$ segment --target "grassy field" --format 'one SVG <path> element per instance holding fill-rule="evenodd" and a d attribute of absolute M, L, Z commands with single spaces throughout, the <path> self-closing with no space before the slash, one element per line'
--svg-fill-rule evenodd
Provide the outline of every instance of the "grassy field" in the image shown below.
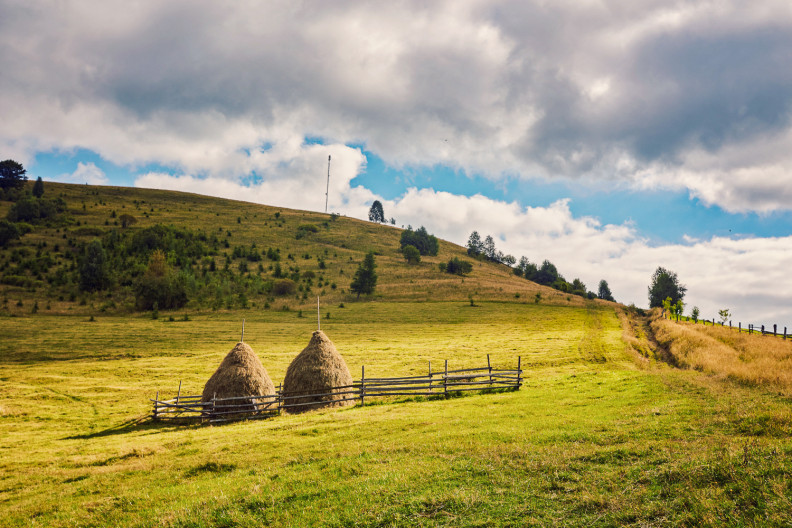
<path fill-rule="evenodd" d="M 175 426 L 144 421 L 154 394 L 174 395 L 180 379 L 183 393 L 197 393 L 239 336 L 242 317 L 246 318 L 246 341 L 254 348 L 277 385 L 290 360 L 307 344 L 316 319 L 291 312 L 249 311 L 191 314 L 189 321 L 152 320 L 145 316 L 103 317 L 69 316 L 3 317 L 0 336 L 0 525 L 7 526 L 554 526 L 655 526 L 790 525 L 792 521 L 792 422 L 789 399 L 775 391 L 745 386 L 705 372 L 675 369 L 640 355 L 630 343 L 645 340 L 611 308 L 595 304 L 571 307 L 517 302 L 394 302 L 368 302 L 326 306 L 322 328 L 337 345 L 356 379 L 365 364 L 367 376 L 424 373 L 429 361 L 462 367 L 483 365 L 489 352 L 495 366 L 512 366 L 521 355 L 526 384 L 520 391 L 443 400 L 380 404 L 218 426 Z"/>

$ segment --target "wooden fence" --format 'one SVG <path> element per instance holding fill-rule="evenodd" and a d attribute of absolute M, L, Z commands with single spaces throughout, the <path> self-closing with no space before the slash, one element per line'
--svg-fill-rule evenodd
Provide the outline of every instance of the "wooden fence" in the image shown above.
<path fill-rule="evenodd" d="M 701 323 L 705 326 L 708 325 L 715 326 L 719 325 L 725 328 L 727 327 L 731 329 L 752 334 L 755 333 L 763 335 L 771 335 L 775 337 L 781 337 L 785 340 L 788 338 L 792 337 L 791 335 L 787 333 L 787 327 L 783 327 L 783 332 L 779 332 L 778 324 L 772 324 L 772 330 L 770 330 L 770 325 L 766 326 L 762 324 L 748 324 L 744 327 L 741 322 L 738 322 L 738 326 L 733 326 L 732 321 L 728 321 L 728 325 L 724 322 L 716 322 L 714 318 L 712 320 L 700 319 L 698 321 L 694 321 L 688 317 L 683 318 L 688 322 L 692 322 L 695 324 Z"/>
<path fill-rule="evenodd" d="M 310 393 L 284 392 L 281 385 L 274 395 L 225 398 L 214 398 L 204 402 L 201 395 L 181 396 L 181 382 L 176 397 L 168 400 L 161 400 L 158 393 L 153 402 L 152 420 L 175 420 L 220 422 L 238 419 L 259 419 L 279 415 L 282 411 L 297 410 L 304 407 L 313 408 L 348 402 L 365 404 L 366 399 L 401 396 L 447 397 L 451 394 L 492 389 L 507 389 L 518 390 L 522 384 L 521 358 L 518 356 L 517 369 L 494 369 L 487 355 L 487 367 L 468 369 L 448 370 L 448 363 L 446 359 L 444 370 L 432 372 L 430 363 L 427 375 L 387 378 L 366 378 L 364 365 L 361 369 L 361 379 L 351 385 L 335 387 L 323 393 Z"/>

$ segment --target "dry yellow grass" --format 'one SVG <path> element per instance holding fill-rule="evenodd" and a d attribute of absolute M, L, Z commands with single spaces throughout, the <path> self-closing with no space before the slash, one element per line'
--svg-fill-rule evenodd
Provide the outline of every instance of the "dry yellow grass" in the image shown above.
<path fill-rule="evenodd" d="M 664 319 L 655 314 L 651 326 L 657 340 L 667 350 L 680 366 L 691 368 L 723 376 L 736 381 L 753 385 L 767 385 L 777 388 L 783 395 L 792 395 L 792 342 L 775 337 L 743 333 L 726 327 L 695 325 L 691 323 L 679 323 Z"/>

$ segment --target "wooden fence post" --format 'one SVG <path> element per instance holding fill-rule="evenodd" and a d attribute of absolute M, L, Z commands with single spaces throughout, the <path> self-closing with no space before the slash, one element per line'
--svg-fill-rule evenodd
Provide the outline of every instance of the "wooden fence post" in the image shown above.
<path fill-rule="evenodd" d="M 521 385 L 521 356 L 518 356 L 517 377 L 517 388 L 519 391 L 519 389 Z"/>
<path fill-rule="evenodd" d="M 179 402 L 181 388 L 182 384 L 182 380 L 180 380 L 179 385 L 178 392 L 177 390 L 176 404 L 180 403 Z"/>
<path fill-rule="evenodd" d="M 491 355 L 487 354 L 487 358 L 489 377 L 489 385 L 491 388 L 492 384 L 492 369 L 490 360 L 490 356 Z"/>
<path fill-rule="evenodd" d="M 154 407 L 153 419 L 158 421 L 158 411 L 159 395 L 159 391 L 157 391 L 155 398 Z"/>
<path fill-rule="evenodd" d="M 738 322 L 738 332 L 741 333 L 741 322 Z"/>
<path fill-rule="evenodd" d="M 787 334 L 787 327 L 784 327 L 784 333 L 783 338 L 785 341 Z"/>
<path fill-rule="evenodd" d="M 763 325 L 761 325 L 761 332 L 764 337 L 765 334 L 765 326 Z"/>
<path fill-rule="evenodd" d="M 364 404 L 365 390 L 365 367 L 363 364 L 361 367 L 361 379 L 360 392 L 361 406 L 365 405 Z"/>
<path fill-rule="evenodd" d="M 445 363 L 444 386 L 444 396 L 446 396 L 447 398 L 448 374 L 448 361 L 446 358 Z"/>
<path fill-rule="evenodd" d="M 279 385 L 277 395 L 277 410 L 279 414 L 281 413 L 282 409 L 283 400 L 282 383 L 279 383 Z"/>
<path fill-rule="evenodd" d="M 429 368 L 428 368 L 429 388 L 429 392 L 431 393 L 433 389 L 432 384 L 432 375 L 431 364 L 431 360 L 429 360 L 428 362 Z"/>
<path fill-rule="evenodd" d="M 777 324 L 774 324 L 773 327 L 773 336 L 776 337 L 777 335 Z"/>

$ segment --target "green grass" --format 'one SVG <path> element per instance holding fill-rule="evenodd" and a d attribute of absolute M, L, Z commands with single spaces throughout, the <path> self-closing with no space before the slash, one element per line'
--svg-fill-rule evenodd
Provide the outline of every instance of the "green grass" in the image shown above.
<path fill-rule="evenodd" d="M 39 225 L 30 233 L 0 249 L 0 270 L 30 281 L 30 287 L 0 284 L 0 314 L 22 316 L 30 315 L 38 301 L 38 314 L 54 315 L 121 313 L 134 312 L 135 299 L 132 287 L 117 284 L 108 291 L 93 293 L 81 292 L 74 281 L 62 286 L 56 286 L 57 271 L 63 269 L 72 277 L 77 269 L 72 257 L 80 246 L 120 228 L 118 218 L 121 214 L 132 214 L 138 221 L 124 232 L 131 232 L 163 224 L 217 236 L 223 244 L 214 259 L 218 271 L 225 267 L 225 254 L 232 255 L 234 246 L 256 246 L 260 253 L 269 248 L 280 249 L 282 270 L 288 274 L 291 267 L 316 274 L 309 293 L 275 297 L 262 293 L 246 292 L 250 308 L 260 310 L 268 303 L 273 311 L 286 307 L 293 310 L 310 308 L 319 296 L 332 305 L 355 300 L 349 289 L 356 268 L 368 251 L 375 251 L 379 278 L 373 300 L 428 301 L 467 300 L 470 294 L 477 300 L 498 300 L 531 299 L 541 291 L 542 303 L 583 306 L 584 300 L 514 276 L 510 267 L 475 260 L 473 270 L 467 278 L 440 272 L 438 265 L 454 257 L 472 261 L 463 247 L 441 240 L 437 257 L 424 256 L 420 264 L 407 264 L 399 250 L 400 228 L 350 218 L 177 192 L 145 189 L 46 183 L 45 197 L 65 199 L 72 224 L 65 225 Z M 238 291 L 224 287 L 219 297 L 214 287 L 204 288 L 186 307 L 191 310 L 209 309 L 220 298 L 219 311 L 239 308 Z M 29 254 L 21 260 L 32 262 L 42 255 L 52 257 L 52 265 L 44 271 L 34 273 L 30 264 L 21 266 L 12 256 L 16 250 L 25 250 Z M 249 262 L 247 278 L 258 277 L 263 281 L 274 279 L 273 261 Z M 228 268 L 239 279 L 238 265 L 245 259 L 235 258 Z M 4 217 L 12 203 L 0 200 L 0 217 Z M 232 275 L 216 271 L 211 276 L 229 281 Z M 199 276 L 202 263 L 196 262 L 194 268 Z M 308 225 L 315 227 L 317 232 L 299 228 Z M 320 268 L 320 258 L 326 267 Z"/>
<path fill-rule="evenodd" d="M 495 366 L 511 367 L 521 355 L 526 385 L 519 391 L 451 399 L 374 405 L 218 426 L 178 426 L 142 421 L 157 390 L 172 397 L 182 379 L 184 393 L 197 393 L 236 340 L 246 317 L 245 336 L 277 384 L 291 359 L 307 344 L 316 319 L 291 312 L 255 311 L 191 315 L 191 321 L 152 320 L 144 317 L 62 317 L 46 316 L 3 318 L 0 340 L 0 524 L 4 526 L 310 526 L 610 526 L 789 525 L 792 521 L 792 454 L 790 400 L 760 389 L 742 387 L 699 373 L 638 361 L 621 340 L 622 329 L 614 311 L 596 306 L 569 307 L 477 301 L 477 308 L 465 301 L 437 303 L 347 303 L 346 308 L 328 307 L 332 317 L 321 325 L 344 356 L 356 379 L 365 364 L 367 376 L 419 374 L 447 359 L 452 367 L 481 366 L 489 353 Z"/>

